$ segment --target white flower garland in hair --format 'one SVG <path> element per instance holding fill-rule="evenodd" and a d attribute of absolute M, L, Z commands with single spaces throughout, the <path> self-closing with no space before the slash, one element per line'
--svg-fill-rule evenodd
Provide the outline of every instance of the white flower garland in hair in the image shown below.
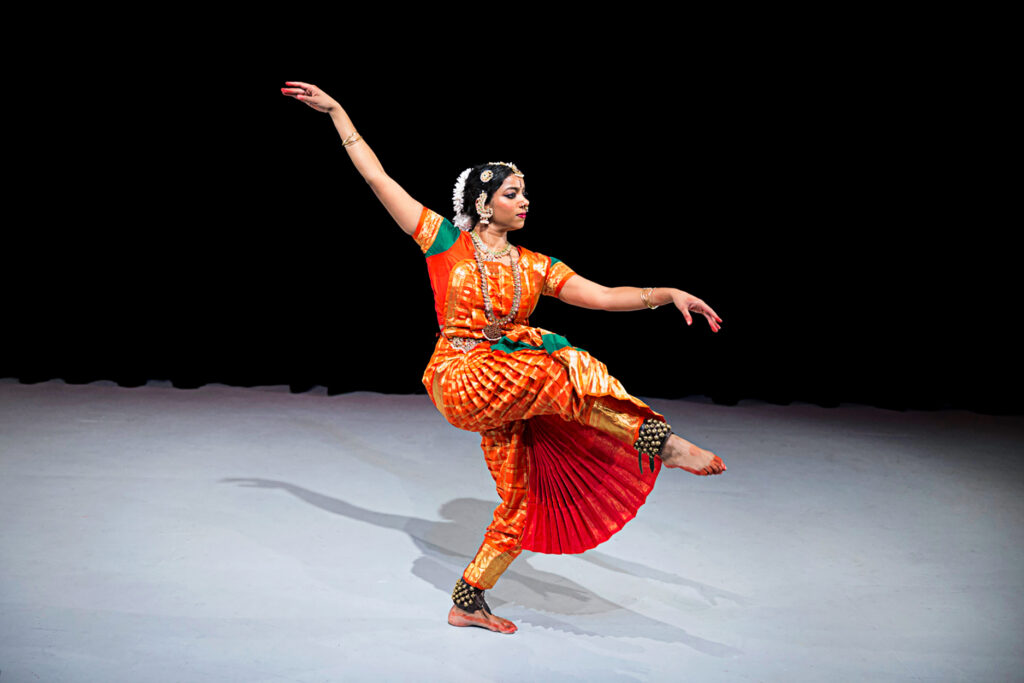
<path fill-rule="evenodd" d="M 473 222 L 469 215 L 464 213 L 463 198 L 465 187 L 471 168 L 467 168 L 460 174 L 455 185 L 453 193 L 453 204 L 455 212 L 454 224 L 462 230 L 466 231 L 471 230 L 473 226 Z"/>

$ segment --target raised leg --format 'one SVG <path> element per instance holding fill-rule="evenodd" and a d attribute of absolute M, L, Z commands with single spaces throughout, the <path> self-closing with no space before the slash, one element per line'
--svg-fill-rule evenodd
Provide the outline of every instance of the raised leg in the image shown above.
<path fill-rule="evenodd" d="M 679 468 L 700 476 L 720 474 L 727 469 L 721 459 L 710 451 L 701 448 L 673 433 L 668 439 L 661 454 L 661 458 L 664 465 L 671 468 Z"/>

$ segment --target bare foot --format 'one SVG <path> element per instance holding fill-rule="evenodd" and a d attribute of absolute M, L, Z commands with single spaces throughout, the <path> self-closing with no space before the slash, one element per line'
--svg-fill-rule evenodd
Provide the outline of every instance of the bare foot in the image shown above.
<path fill-rule="evenodd" d="M 474 612 L 467 612 L 453 605 L 448 616 L 448 623 L 453 626 L 461 627 L 476 626 L 502 633 L 511 634 L 516 632 L 517 628 L 513 622 L 494 615 L 488 611 L 481 609 Z"/>
<path fill-rule="evenodd" d="M 721 459 L 712 452 L 700 448 L 675 434 L 671 434 L 664 447 L 661 458 L 664 465 L 671 468 L 680 468 L 697 475 L 701 476 L 719 474 L 727 469 Z"/>

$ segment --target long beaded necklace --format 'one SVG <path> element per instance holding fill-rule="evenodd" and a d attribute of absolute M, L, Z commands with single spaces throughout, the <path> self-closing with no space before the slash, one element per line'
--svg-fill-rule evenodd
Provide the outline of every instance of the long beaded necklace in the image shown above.
<path fill-rule="evenodd" d="M 485 305 L 486 317 L 489 323 L 483 330 L 484 337 L 489 341 L 497 341 L 503 336 L 501 327 L 514 319 L 518 312 L 521 298 L 521 281 L 518 264 L 514 258 L 511 267 L 513 277 L 514 291 L 512 306 L 509 314 L 496 321 L 490 296 L 486 273 L 483 263 L 482 254 L 486 255 L 493 260 L 503 257 L 511 251 L 512 246 L 509 242 L 500 252 L 490 252 L 474 230 L 470 235 L 474 243 L 474 255 L 476 259 L 480 276 L 481 290 Z"/>

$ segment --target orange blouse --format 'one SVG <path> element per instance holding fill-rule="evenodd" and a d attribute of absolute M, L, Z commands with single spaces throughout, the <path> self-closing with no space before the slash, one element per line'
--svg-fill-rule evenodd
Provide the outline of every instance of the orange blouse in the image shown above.
<path fill-rule="evenodd" d="M 483 328 L 488 324 L 472 238 L 440 215 L 425 207 L 413 237 L 425 255 L 434 298 L 438 323 L 444 337 L 483 338 Z M 559 260 L 517 246 L 521 279 L 521 300 L 516 318 L 511 324 L 529 326 L 529 316 L 535 308 L 541 295 L 556 296 L 575 272 Z M 495 318 L 505 317 L 511 310 L 514 291 L 511 266 L 497 262 L 484 262 L 484 268 L 487 273 L 488 290 Z"/>

